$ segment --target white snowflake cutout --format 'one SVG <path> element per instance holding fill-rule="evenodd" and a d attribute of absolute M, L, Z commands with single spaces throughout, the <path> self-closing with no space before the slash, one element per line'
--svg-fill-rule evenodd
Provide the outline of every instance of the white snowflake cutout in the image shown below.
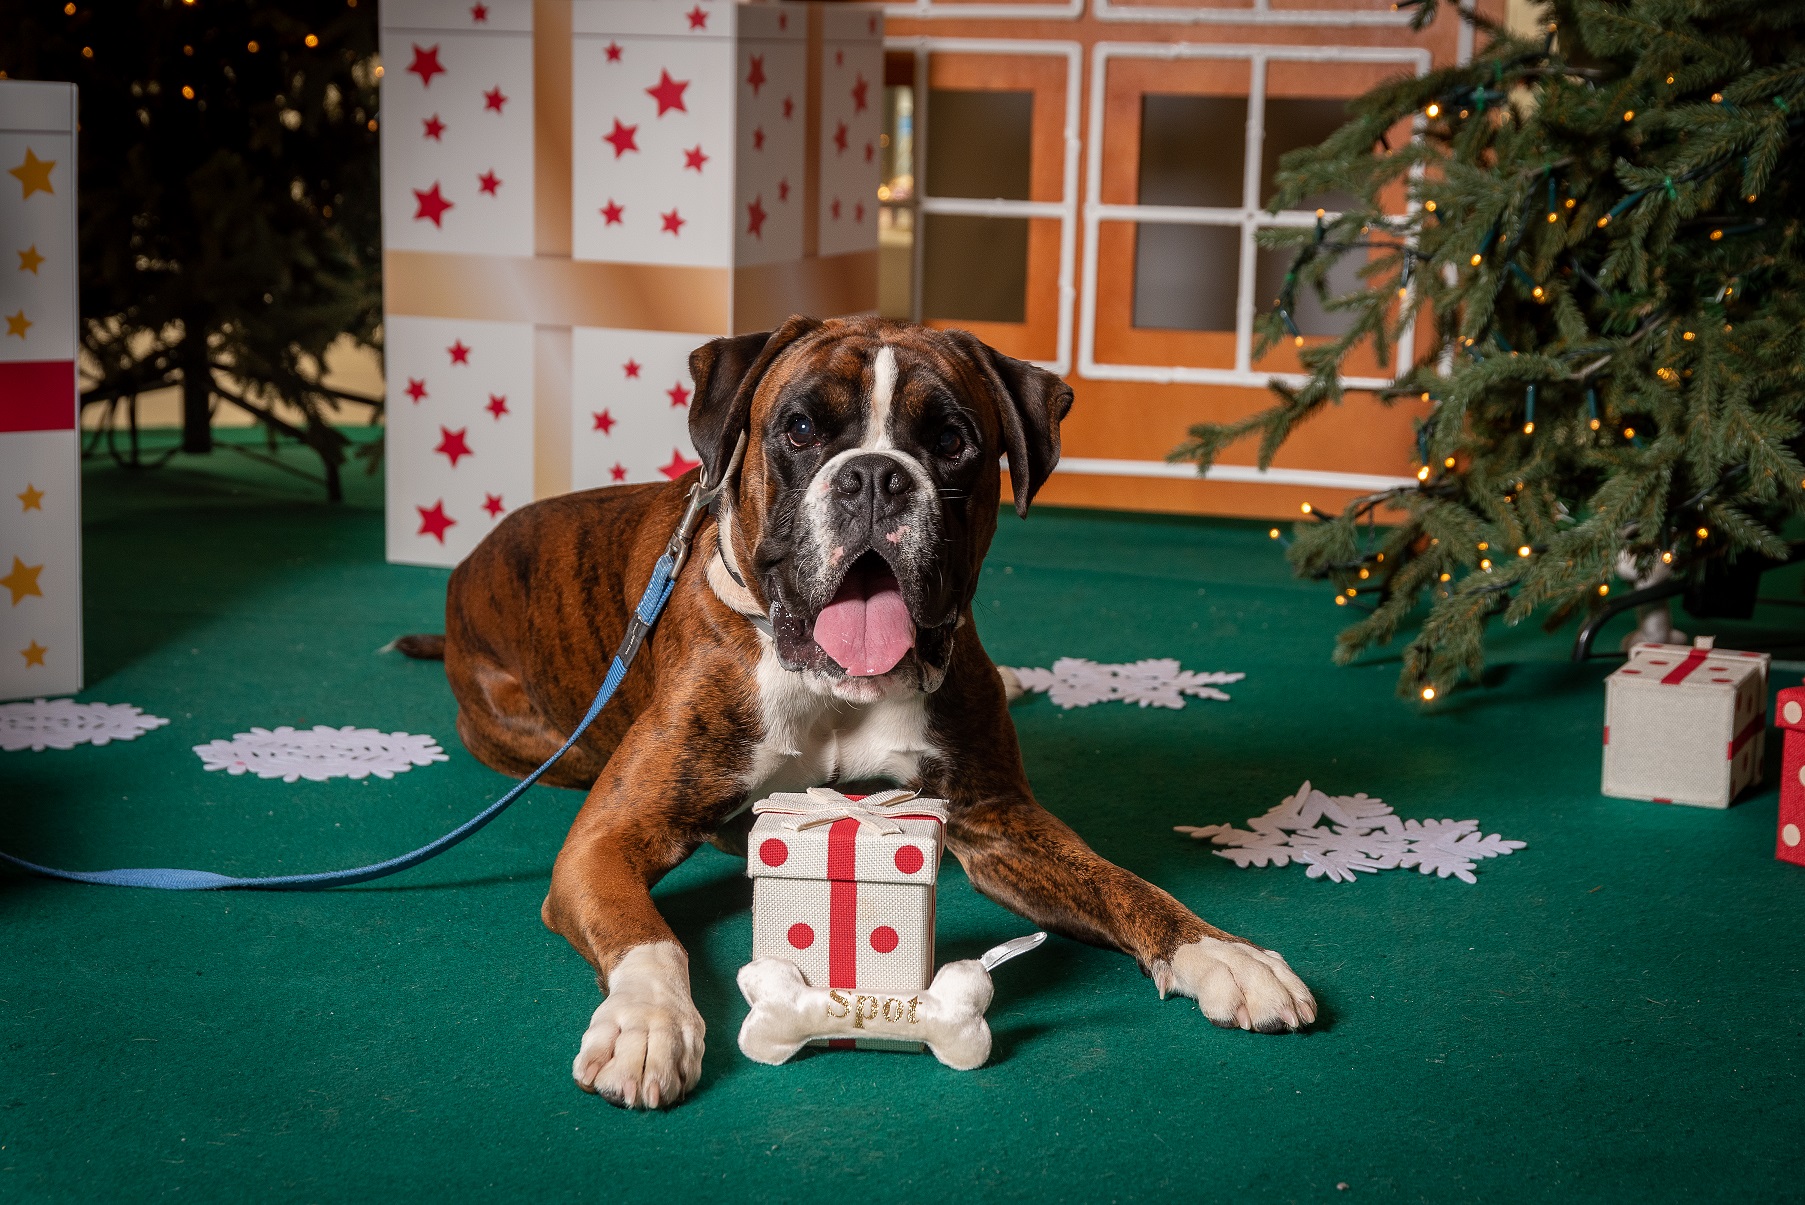
<path fill-rule="evenodd" d="M 1225 847 L 1214 852 L 1241 867 L 1285 866 L 1294 860 L 1306 867 L 1306 876 L 1350 883 L 1360 874 L 1404 868 L 1475 884 L 1475 861 L 1505 855 L 1527 846 L 1524 842 L 1480 834 L 1477 820 L 1401 820 L 1384 801 L 1365 795 L 1329 796 L 1306 781 L 1297 791 L 1240 830 L 1231 825 L 1177 826 L 1174 830 Z"/>
<path fill-rule="evenodd" d="M 280 778 L 289 784 L 303 778 L 318 782 L 337 777 L 361 779 L 371 775 L 385 779 L 411 768 L 449 760 L 433 737 L 399 732 L 386 734 L 374 729 L 318 725 L 306 732 L 285 725 L 269 731 L 261 728 L 193 748 L 208 771 L 223 769 L 234 776 L 250 772 L 261 778 Z"/>
<path fill-rule="evenodd" d="M 1141 707 L 1184 708 L 1184 696 L 1226 701 L 1231 697 L 1216 687 L 1242 680 L 1244 673 L 1186 671 L 1176 659 L 1147 659 L 1132 663 L 1103 664 L 1080 658 L 1063 657 L 1049 669 L 1029 667 L 1012 668 L 1024 691 L 1047 693 L 1051 701 L 1065 710 L 1110 701 L 1133 702 Z"/>
<path fill-rule="evenodd" d="M 170 721 L 165 718 L 148 715 L 136 706 L 127 704 L 80 703 L 64 698 L 52 700 L 39 698 L 32 701 L 0 704 L 0 751 L 17 751 L 27 749 L 38 752 L 48 749 L 68 750 L 86 742 L 101 747 L 113 741 L 129 741 Z"/>

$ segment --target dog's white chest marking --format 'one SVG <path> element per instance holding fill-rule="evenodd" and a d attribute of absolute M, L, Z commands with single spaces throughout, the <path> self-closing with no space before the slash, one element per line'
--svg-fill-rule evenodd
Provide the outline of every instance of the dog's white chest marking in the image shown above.
<path fill-rule="evenodd" d="M 752 763 L 743 777 L 749 803 L 775 791 L 792 791 L 829 783 L 878 778 L 907 784 L 918 780 L 922 757 L 938 753 L 927 733 L 926 695 L 910 690 L 863 703 L 836 697 L 826 679 L 782 668 L 771 642 L 765 639 L 756 673 L 764 735 L 753 751 Z"/>

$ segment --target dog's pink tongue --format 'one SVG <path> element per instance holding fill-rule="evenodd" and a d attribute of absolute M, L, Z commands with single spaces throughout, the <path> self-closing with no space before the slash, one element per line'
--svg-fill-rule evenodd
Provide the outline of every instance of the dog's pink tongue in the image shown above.
<path fill-rule="evenodd" d="M 836 597 L 819 613 L 812 632 L 816 641 L 850 676 L 877 676 L 892 670 L 914 644 L 914 626 L 895 580 L 886 577 L 879 583 L 845 582 Z"/>

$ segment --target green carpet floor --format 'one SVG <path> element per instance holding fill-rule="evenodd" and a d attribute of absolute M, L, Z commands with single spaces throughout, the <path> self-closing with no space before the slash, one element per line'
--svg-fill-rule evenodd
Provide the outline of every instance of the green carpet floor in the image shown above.
<path fill-rule="evenodd" d="M 1000 663 L 1177 656 L 1190 668 L 1246 671 L 1232 699 L 1173 712 L 1108 705 L 1064 713 L 1040 697 L 1015 711 L 1036 793 L 1106 855 L 1169 888 L 1211 921 L 1282 951 L 1316 991 L 1324 1016 L 1311 1033 L 1277 1038 L 1216 1030 L 1184 999 L 1161 1001 L 1128 959 L 1058 939 L 999 972 L 992 1064 L 957 1074 L 922 1056 L 832 1053 L 773 1069 L 746 1062 L 733 1043 L 744 1009 L 732 978 L 749 953 L 748 885 L 740 863 L 706 848 L 657 889 L 661 905 L 687 945 L 710 1041 L 700 1091 L 670 1114 L 626 1114 L 576 1090 L 567 1069 L 597 996 L 588 968 L 537 919 L 551 861 L 580 796 L 543 788 L 454 853 L 397 879 L 323 895 L 185 894 L 84 887 L 0 876 L 0 1201 L 953 1200 L 1797 1200 L 1805 1181 L 1805 870 L 1774 862 L 1775 790 L 1762 790 L 1726 813 L 1599 797 L 1603 664 L 1567 665 L 1565 640 L 1522 629 L 1500 635 L 1488 679 L 1427 709 L 1394 700 L 1395 656 L 1334 670 L 1327 655 L 1342 612 L 1322 585 L 1292 581 L 1264 526 L 1039 510 L 1025 524 L 1005 516 L 978 598 L 983 637 Z M 507 785 L 460 748 L 441 668 L 374 652 L 398 632 L 439 629 L 445 573 L 383 564 L 379 480 L 355 476 L 340 508 L 294 477 L 224 452 L 140 474 L 98 464 L 87 475 L 88 700 L 134 703 L 173 722 L 133 742 L 65 752 L 0 754 L 0 848 L 71 867 L 182 865 L 246 874 L 322 869 L 389 857 L 459 823 Z M 1174 823 L 1244 822 L 1308 779 L 1331 791 L 1379 794 L 1406 816 L 1473 818 L 1529 848 L 1482 866 L 1476 887 L 1395 871 L 1347 885 L 1307 880 L 1301 869 L 1242 870 L 1169 830 Z M 289 784 L 204 772 L 190 746 L 257 726 L 321 723 L 427 732 L 444 742 L 451 761 L 380 781 Z M 974 893 L 949 858 L 939 903 L 941 960 L 968 956 L 1027 926 Z M 1801 611 L 1776 604 L 1722 637 L 1797 633 Z"/>

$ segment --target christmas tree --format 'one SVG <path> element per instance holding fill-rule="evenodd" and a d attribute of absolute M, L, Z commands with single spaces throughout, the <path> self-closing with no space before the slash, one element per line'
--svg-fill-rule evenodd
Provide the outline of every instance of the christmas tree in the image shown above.
<path fill-rule="evenodd" d="M 20 0 L 0 7 L 0 76 L 76 82 L 80 90 L 80 273 L 85 404 L 108 404 L 179 383 L 183 399 L 183 451 L 209 451 L 211 409 L 221 402 L 251 414 L 270 434 L 300 441 L 319 453 L 329 495 L 336 500 L 348 439 L 331 424 L 347 401 L 378 410 L 381 400 L 353 397 L 323 385 L 323 354 L 341 334 L 374 346 L 380 319 L 376 29 L 373 0 L 294 0 L 279 7 L 221 0 L 138 0 L 136 4 Z"/>
<path fill-rule="evenodd" d="M 1359 499 L 1334 516 L 1314 512 L 1297 524 L 1288 555 L 1299 574 L 1334 582 L 1337 603 L 1365 613 L 1340 635 L 1335 660 L 1345 663 L 1412 622 L 1399 693 L 1430 699 L 1483 669 L 1486 626 L 1540 615 L 1551 629 L 1603 602 L 1617 573 L 1646 584 L 1671 571 L 1700 586 L 1789 557 L 1780 527 L 1805 504 L 1800 415 L 1805 403 L 1805 302 L 1799 207 L 1805 161 L 1792 142 L 1805 120 L 1805 3 L 1759 0 L 1555 0 L 1533 41 L 1482 23 L 1484 48 L 1469 64 L 1382 85 L 1350 105 L 1350 122 L 1320 145 L 1285 158 L 1275 210 L 1328 191 L 1354 194 L 1359 208 L 1320 216 L 1315 229 L 1263 231 L 1262 244 L 1298 249 L 1278 303 L 1260 319 L 1260 351 L 1288 339 L 1299 346 L 1306 379 L 1275 386 L 1276 404 L 1238 423 L 1200 426 L 1174 456 L 1208 465 L 1227 444 L 1257 433 L 1264 466 L 1298 424 L 1343 397 L 1343 360 L 1375 354 L 1395 383 L 1384 399 L 1419 403 L 1417 485 Z M 1313 289 L 1347 324 L 1344 334 L 1307 345 L 1292 319 L 1299 289 Z M 1353 255 L 1365 287 L 1344 296 L 1327 296 L 1329 269 Z M 1414 20 L 1471 19 L 1444 0 L 1420 0 Z"/>

